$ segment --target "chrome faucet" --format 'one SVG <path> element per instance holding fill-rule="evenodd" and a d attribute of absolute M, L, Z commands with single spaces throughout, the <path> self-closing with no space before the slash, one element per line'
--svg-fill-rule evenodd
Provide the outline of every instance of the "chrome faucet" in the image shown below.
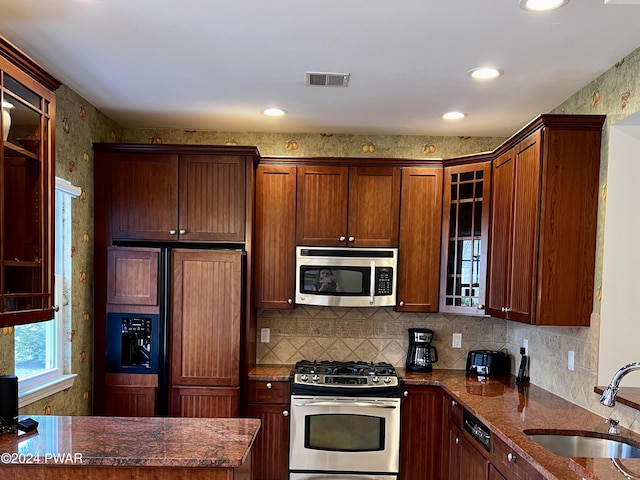
<path fill-rule="evenodd" d="M 640 362 L 628 364 L 619 369 L 614 375 L 610 383 L 601 396 L 600 403 L 611 408 L 615 405 L 620 382 L 625 375 L 632 371 L 640 369 Z"/>

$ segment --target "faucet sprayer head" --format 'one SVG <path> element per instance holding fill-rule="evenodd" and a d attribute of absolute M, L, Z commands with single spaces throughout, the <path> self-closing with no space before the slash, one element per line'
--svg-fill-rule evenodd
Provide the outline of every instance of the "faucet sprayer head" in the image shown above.
<path fill-rule="evenodd" d="M 600 403 L 605 406 L 611 407 L 615 406 L 618 388 L 611 385 L 609 385 L 602 394 L 600 399 Z"/>

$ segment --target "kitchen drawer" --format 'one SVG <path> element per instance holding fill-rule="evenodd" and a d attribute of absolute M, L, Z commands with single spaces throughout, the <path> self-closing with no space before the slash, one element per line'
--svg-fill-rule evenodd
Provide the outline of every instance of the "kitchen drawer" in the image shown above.
<path fill-rule="evenodd" d="M 491 436 L 491 455 L 490 462 L 505 476 L 507 480 L 545 480 L 544 476 L 534 468 L 531 464 L 512 449 L 502 440 L 495 435 Z"/>
<path fill-rule="evenodd" d="M 290 401 L 290 381 L 274 381 L 249 381 L 248 386 L 248 403 L 252 404 L 257 403 L 282 404 L 288 404 Z"/>

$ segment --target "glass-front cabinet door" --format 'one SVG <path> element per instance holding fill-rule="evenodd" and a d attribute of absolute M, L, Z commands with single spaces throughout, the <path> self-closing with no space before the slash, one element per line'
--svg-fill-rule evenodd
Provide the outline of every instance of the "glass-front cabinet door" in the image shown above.
<path fill-rule="evenodd" d="M 53 219 L 54 139 L 55 95 L 52 90 L 58 86 L 44 84 L 36 79 L 39 69 L 31 65 L 32 70 L 25 70 L 30 64 L 27 58 L 0 37 L 0 98 L 2 105 L 0 152 L 0 278 L 0 326 L 7 326 L 49 319 L 53 317 Z M 46 82 L 53 79 L 45 75 Z"/>
<path fill-rule="evenodd" d="M 445 167 L 442 237 L 442 250 L 443 258 L 441 264 L 440 311 L 444 312 L 471 315 L 483 315 L 485 311 L 485 294 L 489 208 L 491 162 L 485 162 Z"/>

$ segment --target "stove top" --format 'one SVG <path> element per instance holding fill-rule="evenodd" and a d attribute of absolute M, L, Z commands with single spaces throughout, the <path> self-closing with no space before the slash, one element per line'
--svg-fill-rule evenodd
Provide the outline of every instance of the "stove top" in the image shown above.
<path fill-rule="evenodd" d="M 311 361 L 303 360 L 296 363 L 292 371 L 292 393 L 330 394 L 375 393 L 391 392 L 399 394 L 400 384 L 399 378 L 394 367 L 387 362 L 370 363 L 359 361 Z"/>

